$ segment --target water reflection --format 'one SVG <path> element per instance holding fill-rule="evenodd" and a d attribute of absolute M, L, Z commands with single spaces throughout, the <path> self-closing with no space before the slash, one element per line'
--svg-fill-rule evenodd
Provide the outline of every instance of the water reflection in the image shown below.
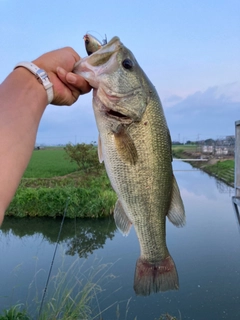
<path fill-rule="evenodd" d="M 107 239 L 113 239 L 116 229 L 116 228 L 113 218 L 99 220 L 85 219 L 77 219 L 73 220 L 65 219 L 62 231 L 60 237 L 60 243 L 65 242 L 67 246 L 66 254 L 73 256 L 77 254 L 80 258 L 86 258 L 96 250 L 104 247 L 104 245 Z M 27 236 L 31 236 L 35 234 L 40 234 L 44 239 L 53 244 L 56 243 L 58 231 L 60 230 L 61 219 L 25 218 L 23 219 L 6 217 L 1 228 L 2 233 L 6 235 L 10 233 L 21 238 Z"/>
<path fill-rule="evenodd" d="M 96 250 L 100 248 L 103 248 L 106 241 L 108 239 L 112 240 L 115 234 L 116 228 L 115 224 L 113 219 L 108 219 L 106 224 L 106 221 L 97 220 L 93 221 L 86 220 L 84 224 L 80 223 L 76 224 L 75 236 L 71 239 L 67 243 L 68 250 L 67 248 L 66 254 L 70 255 L 72 256 L 76 254 L 80 257 L 86 258 Z"/>
<path fill-rule="evenodd" d="M 102 220 L 65 220 L 61 238 L 61 243 L 54 264 L 53 276 L 57 274 L 64 256 L 67 268 L 77 259 L 82 266 L 81 273 L 85 276 L 85 270 L 89 270 L 95 267 L 94 262 L 96 258 L 104 264 L 112 263 L 112 267 L 109 273 L 115 276 L 114 280 L 103 284 L 103 290 L 98 298 L 98 305 L 101 310 L 106 310 L 102 316 L 104 320 L 116 319 L 116 303 L 119 304 L 119 319 L 159 319 L 162 314 L 168 313 L 178 318 L 180 311 L 182 320 L 225 319 L 240 320 L 240 296 L 239 292 L 240 284 L 240 236 L 235 214 L 232 207 L 232 201 L 228 191 L 232 190 L 218 185 L 216 179 L 198 171 L 185 171 L 192 167 L 185 163 L 176 163 L 177 169 L 187 169 L 183 171 L 176 171 L 176 177 L 180 187 L 186 211 L 187 222 L 185 228 L 177 228 L 167 221 L 167 244 L 177 266 L 180 280 L 179 290 L 149 295 L 148 297 L 136 296 L 133 287 L 133 280 L 135 269 L 135 263 L 139 256 L 139 243 L 133 227 L 127 238 L 122 236 L 115 228 L 114 221 Z M 49 219 L 10 219 L 6 217 L 0 235 L 0 314 L 3 309 L 19 303 L 25 304 L 27 295 L 33 299 L 35 287 L 29 293 L 29 285 L 33 280 L 37 271 L 42 270 L 38 275 L 37 283 L 39 292 L 43 291 L 61 221 Z M 78 234 L 82 236 L 88 248 L 84 248 L 75 238 Z M 126 314 L 126 303 L 132 296 L 127 315 Z M 80 259 L 78 251 L 83 256 L 82 248 L 88 257 Z M 70 280 L 75 279 L 76 274 L 70 274 Z M 65 254 L 69 250 L 76 255 Z M 17 271 L 13 271 L 20 265 Z"/>
<path fill-rule="evenodd" d="M 229 194 L 230 197 L 234 192 L 234 191 L 233 187 L 231 187 L 220 180 L 219 180 L 215 178 L 216 186 L 219 192 L 222 193 Z"/>

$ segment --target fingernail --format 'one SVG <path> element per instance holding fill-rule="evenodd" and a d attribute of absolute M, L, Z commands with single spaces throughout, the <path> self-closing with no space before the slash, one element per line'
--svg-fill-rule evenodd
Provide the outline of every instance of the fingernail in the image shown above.
<path fill-rule="evenodd" d="M 57 73 L 58 73 L 63 76 L 67 75 L 66 74 L 66 71 L 62 68 L 61 67 L 57 67 Z"/>
<path fill-rule="evenodd" d="M 66 77 L 67 81 L 72 84 L 75 84 L 77 81 L 77 79 L 75 75 L 71 73 L 68 73 Z"/>

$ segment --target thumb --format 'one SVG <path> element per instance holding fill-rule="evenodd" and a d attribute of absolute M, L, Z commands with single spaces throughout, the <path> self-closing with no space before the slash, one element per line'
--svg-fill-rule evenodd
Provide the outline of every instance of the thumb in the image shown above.
<path fill-rule="evenodd" d="M 71 72 L 68 72 L 66 75 L 66 80 L 68 84 L 72 86 L 79 91 L 80 91 L 80 94 L 84 94 L 90 92 L 92 88 L 86 80 L 82 77 L 78 75 Z"/>

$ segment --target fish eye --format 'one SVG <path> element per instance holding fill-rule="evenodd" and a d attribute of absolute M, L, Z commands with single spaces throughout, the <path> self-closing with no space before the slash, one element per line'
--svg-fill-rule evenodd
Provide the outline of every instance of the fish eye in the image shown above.
<path fill-rule="evenodd" d="M 131 61 L 129 58 L 125 58 L 127 59 L 123 60 L 122 65 L 124 68 L 130 70 L 128 69 L 132 69 L 133 65 L 132 59 Z"/>

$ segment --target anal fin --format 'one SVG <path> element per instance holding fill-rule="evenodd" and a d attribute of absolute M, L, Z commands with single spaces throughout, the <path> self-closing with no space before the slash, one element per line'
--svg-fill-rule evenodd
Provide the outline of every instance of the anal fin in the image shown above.
<path fill-rule="evenodd" d="M 119 200 L 117 200 L 114 210 L 114 217 L 115 223 L 117 227 L 121 232 L 124 236 L 127 236 L 129 233 L 132 224 L 125 212 Z"/>
<path fill-rule="evenodd" d="M 185 212 L 183 202 L 180 193 L 176 180 L 173 174 L 173 180 L 172 193 L 171 202 L 168 214 L 167 215 L 168 218 L 174 225 L 179 227 L 184 225 L 185 223 Z"/>

